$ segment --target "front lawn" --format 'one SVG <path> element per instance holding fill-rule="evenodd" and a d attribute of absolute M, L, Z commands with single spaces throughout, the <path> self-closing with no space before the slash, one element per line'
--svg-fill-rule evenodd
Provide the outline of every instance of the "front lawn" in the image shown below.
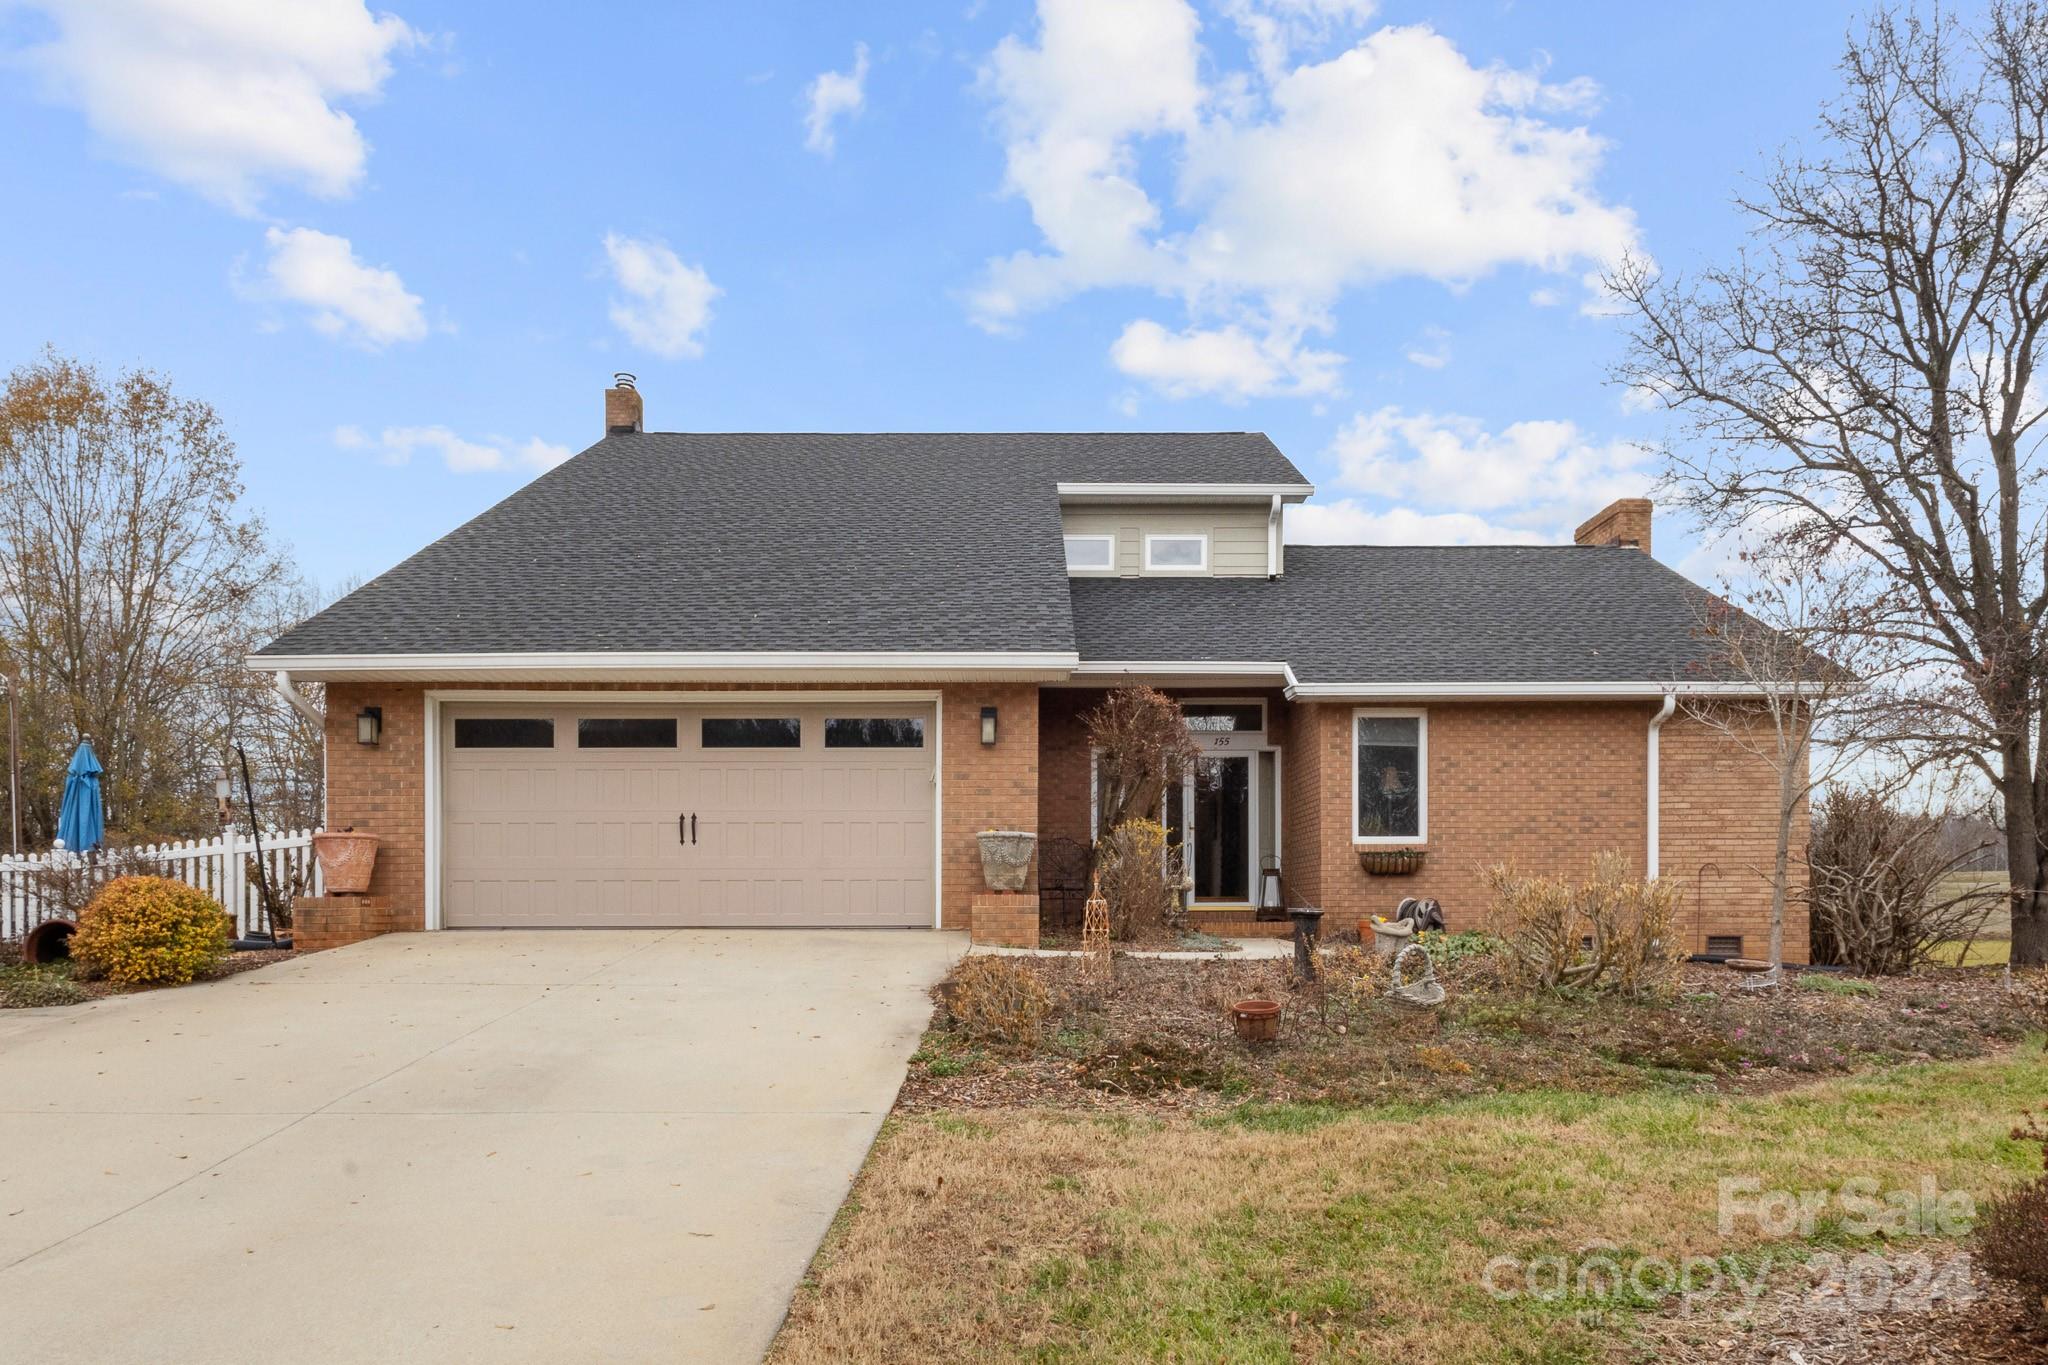
<path fill-rule="evenodd" d="M 2019 1111 L 2048 1095 L 2048 1061 L 2038 1040 L 1975 1060 L 1904 1065 L 1744 1095 L 1657 1085 L 1604 1094 L 1552 1087 L 1369 1108 L 1250 1101 L 1195 1114 L 1129 1105 L 1112 1112 L 1013 1107 L 900 1113 L 888 1123 L 770 1358 L 784 1365 L 831 1361 L 1562 1361 L 1673 1358 L 1696 1340 L 1715 1351 L 1744 1336 L 1716 1300 L 1706 1318 L 1673 1326 L 1669 1305 L 1633 1289 L 1553 1298 L 1488 1292 L 1489 1261 L 1518 1258 L 1492 1274 L 1495 1287 L 1527 1286 L 1523 1268 L 1548 1256 L 1582 1269 L 1588 1257 L 1716 1257 L 1731 1276 L 1864 1248 L 1833 1204 L 1808 1233 L 1770 1240 L 1748 1219 L 1724 1237 L 1717 1229 L 1721 1177 L 1755 1180 L 1760 1190 L 1836 1190 L 1854 1176 L 1917 1194 L 1926 1178 L 1980 1198 L 2025 1176 L 2034 1152 L 2005 1136 Z M 1804 991 L 1797 998 L 1864 1008 L 1871 998 Z"/>

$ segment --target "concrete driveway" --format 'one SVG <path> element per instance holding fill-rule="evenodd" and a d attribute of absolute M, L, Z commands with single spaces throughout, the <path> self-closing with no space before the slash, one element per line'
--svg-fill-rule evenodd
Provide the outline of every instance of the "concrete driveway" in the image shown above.
<path fill-rule="evenodd" d="M 961 936 L 923 931 L 591 931 L 453 932 L 392 936 L 213 983 L 61 1010 L 0 1013 L 0 1355 L 26 1361 L 743 1361 L 759 1358 L 891 1103 L 930 1008 L 925 992 L 965 947 Z"/>

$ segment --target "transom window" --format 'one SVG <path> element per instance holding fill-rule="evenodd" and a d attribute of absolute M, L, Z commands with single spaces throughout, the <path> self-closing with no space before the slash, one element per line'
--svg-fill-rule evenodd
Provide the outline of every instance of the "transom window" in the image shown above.
<path fill-rule="evenodd" d="M 766 718 L 705 718 L 701 723 L 701 743 L 703 748 L 800 748 L 802 730 L 800 718 Z"/>
<path fill-rule="evenodd" d="M 1354 713 L 1354 843 L 1415 843 L 1427 839 L 1427 717 L 1425 712 L 1360 709 Z"/>
<path fill-rule="evenodd" d="M 1208 537 L 1203 534 L 1154 534 L 1145 536 L 1145 566 L 1147 570 L 1182 572 L 1201 572 L 1208 568 Z"/>
<path fill-rule="evenodd" d="M 1111 535 L 1069 535 L 1064 538 L 1066 564 L 1069 571 L 1107 571 L 1114 568 L 1115 537 Z"/>
<path fill-rule="evenodd" d="M 454 747 L 461 749 L 548 749 L 554 747 L 554 722 L 547 718 L 464 717 L 454 720 Z"/>
<path fill-rule="evenodd" d="M 677 748 L 677 720 L 672 717 L 600 717 L 578 719 L 578 748 Z"/>
<path fill-rule="evenodd" d="M 924 722 L 922 718 L 829 718 L 825 721 L 824 742 L 826 748 L 861 748 L 914 749 L 924 747 Z"/>
<path fill-rule="evenodd" d="M 1223 733 L 1258 732 L 1264 729 L 1263 705 L 1256 701 L 1243 702 L 1187 702 L 1182 704 L 1182 710 L 1190 730 L 1200 733 Z"/>

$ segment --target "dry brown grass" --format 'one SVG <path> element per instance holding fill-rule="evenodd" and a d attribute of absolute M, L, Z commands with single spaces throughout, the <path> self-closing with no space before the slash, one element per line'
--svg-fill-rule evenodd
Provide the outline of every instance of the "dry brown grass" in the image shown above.
<path fill-rule="evenodd" d="M 1303 1106 L 1247 1107 L 1228 1120 L 1083 1117 L 1031 1110 L 892 1119 L 770 1358 L 779 1365 L 834 1362 L 1382 1359 L 1421 1362 L 1594 1359 L 1611 1344 L 1559 1308 L 1491 1299 L 1479 1279 L 1490 1256 L 1578 1250 L 1596 1241 L 1671 1256 L 1730 1252 L 1714 1228 L 1719 1174 L 1756 1175 L 1766 1188 L 1832 1186 L 1855 1174 L 1908 1188 L 1930 1173 L 1945 1187 L 1985 1190 L 2011 1177 L 2000 1140 L 2018 1104 L 2048 1084 L 2048 1063 L 2031 1047 L 1996 1060 L 1922 1067 L 1749 1100 L 1667 1095 L 1518 1095 L 1375 1117 Z"/>

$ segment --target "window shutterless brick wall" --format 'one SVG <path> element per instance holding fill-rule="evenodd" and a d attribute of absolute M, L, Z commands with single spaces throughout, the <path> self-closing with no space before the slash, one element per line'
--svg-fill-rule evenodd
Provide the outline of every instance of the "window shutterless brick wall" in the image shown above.
<path fill-rule="evenodd" d="M 1428 705 L 1429 833 L 1425 868 L 1411 876 L 1375 877 L 1360 869 L 1352 837 L 1351 704 L 1295 705 L 1289 757 L 1289 789 L 1309 788 L 1288 804 L 1289 886 L 1329 912 L 1332 929 L 1353 928 L 1360 917 L 1392 914 L 1404 896 L 1435 897 L 1454 931 L 1483 925 L 1488 904 L 1481 871 L 1503 861 L 1525 871 L 1582 877 L 1600 851 L 1618 850 L 1640 874 L 1647 851 L 1647 734 L 1655 703 L 1440 703 Z M 1683 886 L 1680 922 L 1688 952 L 1700 951 L 1706 934 L 1743 933 L 1746 951 L 1760 955 L 1767 941 L 1777 790 L 1769 765 L 1731 740 L 1679 713 L 1664 725 L 1661 736 L 1660 873 Z M 1787 913 L 1786 961 L 1806 961 L 1807 931 L 1803 907 L 1793 905 Z M 1296 829 L 1299 814 L 1317 790 L 1318 829 Z M 1310 849 L 1316 857 L 1313 872 L 1300 865 Z"/>

